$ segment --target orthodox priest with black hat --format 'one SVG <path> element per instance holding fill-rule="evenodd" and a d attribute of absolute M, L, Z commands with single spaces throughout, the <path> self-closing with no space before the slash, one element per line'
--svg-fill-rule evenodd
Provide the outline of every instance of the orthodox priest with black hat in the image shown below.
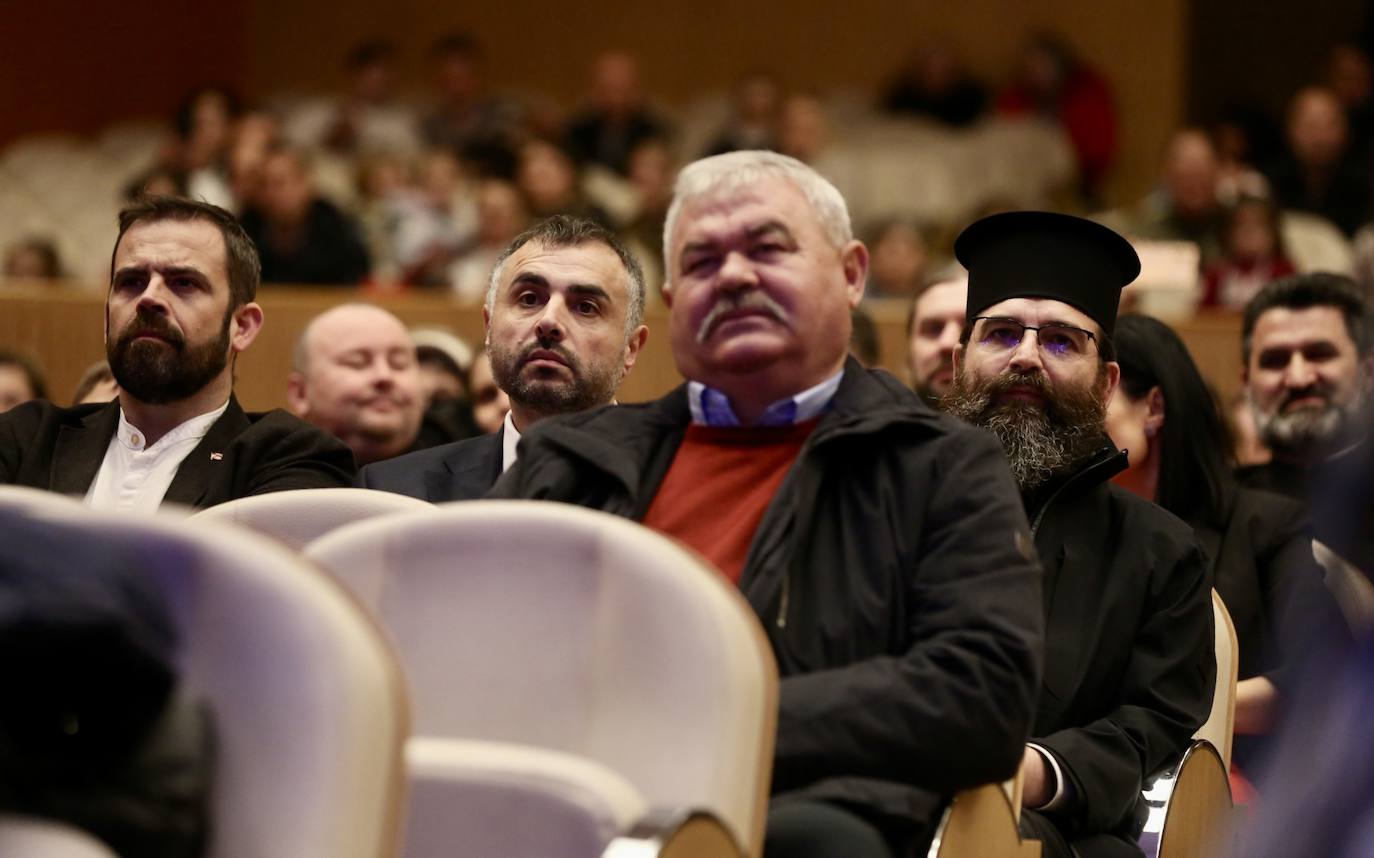
<path fill-rule="evenodd" d="M 955 254 L 969 272 L 968 318 L 954 360 L 955 378 L 943 405 L 952 413 L 993 432 L 1002 442 L 1022 497 L 1044 571 L 1046 646 L 1043 682 L 1031 739 L 1025 751 L 1023 834 L 1042 841 L 1044 856 L 1140 856 L 1135 840 L 1145 817 L 1141 792 L 1147 778 L 1178 759 L 1210 711 L 1215 675 L 1208 566 L 1189 526 L 1158 507 L 1108 482 L 1127 465 L 1126 451 L 1115 449 L 1103 428 L 1105 409 L 1119 382 L 1111 339 L 1121 292 L 1141 270 L 1131 244 L 1107 228 L 1081 218 L 1041 212 L 1013 212 L 986 217 L 966 229 L 956 241 Z"/>

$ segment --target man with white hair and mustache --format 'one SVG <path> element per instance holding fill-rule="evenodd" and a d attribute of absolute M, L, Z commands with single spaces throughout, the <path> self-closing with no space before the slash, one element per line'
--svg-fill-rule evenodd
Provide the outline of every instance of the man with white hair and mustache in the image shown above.
<path fill-rule="evenodd" d="M 515 461 L 521 434 L 546 417 L 594 408 L 612 403 L 620 384 L 633 367 L 649 332 L 643 321 L 646 287 L 640 263 L 613 234 L 587 219 L 561 215 L 545 219 L 515 238 L 496 260 L 482 313 L 486 324 L 486 349 L 495 385 L 509 397 L 510 407 L 500 431 L 365 466 L 359 474 L 358 485 L 407 495 L 437 503 L 480 498 Z"/>
<path fill-rule="evenodd" d="M 686 383 L 659 400 L 544 420 L 522 439 L 519 460 L 488 496 L 565 501 L 623 516 L 679 539 L 707 558 L 749 600 L 771 642 L 782 680 L 765 854 L 772 858 L 845 855 L 854 858 L 924 855 L 946 798 L 957 790 L 1010 777 L 1021 759 L 1038 683 L 1041 636 L 1039 573 L 1013 483 L 992 437 L 932 410 L 896 379 L 847 357 L 851 311 L 862 298 L 869 253 L 852 235 L 845 202 L 835 187 L 798 160 L 770 152 L 737 152 L 700 160 L 680 173 L 665 227 L 666 284 L 672 353 Z"/>

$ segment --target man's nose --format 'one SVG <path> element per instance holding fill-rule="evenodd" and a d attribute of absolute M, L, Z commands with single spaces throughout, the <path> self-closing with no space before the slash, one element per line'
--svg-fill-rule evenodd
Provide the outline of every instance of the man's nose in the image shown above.
<path fill-rule="evenodd" d="M 1037 332 L 1026 330 L 1017 346 L 1012 352 L 1009 364 L 1011 368 L 1021 371 L 1032 369 L 1043 369 L 1043 363 L 1038 343 Z"/>
<path fill-rule="evenodd" d="M 937 341 L 937 345 L 942 353 L 951 353 L 959 346 L 960 335 L 962 331 L 962 319 L 959 322 L 951 321 L 946 322 Z"/>
<path fill-rule="evenodd" d="M 757 286 L 758 282 L 758 277 L 752 261 L 748 259 L 747 255 L 733 250 L 725 256 L 717 277 L 718 287 L 728 291 L 736 291 Z"/>
<path fill-rule="evenodd" d="M 1318 377 L 1315 366 L 1304 358 L 1300 353 L 1294 353 L 1285 369 L 1284 382 L 1287 387 L 1295 389 L 1309 387 L 1317 381 Z"/>
<path fill-rule="evenodd" d="M 156 312 L 165 315 L 169 312 L 168 300 L 169 296 L 169 288 L 163 278 L 158 274 L 154 273 L 140 294 L 136 307 L 140 312 Z"/>
<path fill-rule="evenodd" d="M 564 317 L 566 310 L 560 298 L 556 297 L 550 299 L 539 316 L 536 325 L 536 334 L 542 340 L 561 341 L 564 335 L 566 327 L 566 321 Z"/>

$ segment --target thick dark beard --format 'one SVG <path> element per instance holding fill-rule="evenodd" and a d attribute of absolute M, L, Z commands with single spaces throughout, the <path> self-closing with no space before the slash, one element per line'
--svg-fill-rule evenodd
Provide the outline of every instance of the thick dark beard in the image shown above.
<path fill-rule="evenodd" d="M 494 342 L 488 348 L 494 381 L 512 401 L 533 412 L 543 416 L 576 412 L 607 404 L 613 399 L 620 382 L 620 375 L 615 367 L 585 365 L 569 350 L 556 342 L 536 342 L 518 353 Z M 556 352 L 567 364 L 573 378 L 571 382 L 558 381 L 530 380 L 523 377 L 522 370 L 530 353 L 540 349 Z"/>
<path fill-rule="evenodd" d="M 183 400 L 197 393 L 221 373 L 227 365 L 232 311 L 226 314 L 219 337 L 191 346 L 158 314 L 141 312 L 114 341 L 107 343 L 106 352 L 111 371 L 121 390 L 143 403 L 157 405 Z M 165 338 L 164 342 L 135 342 L 135 338 L 147 332 Z"/>
<path fill-rule="evenodd" d="M 984 382 L 970 384 L 962 372 L 954 377 L 952 388 L 940 403 L 947 412 L 992 432 L 1001 442 L 1014 478 L 1023 493 L 1034 491 L 1056 477 L 1068 474 L 1100 452 L 1103 446 L 1105 410 L 1101 392 L 1105 374 L 1101 371 L 1091 386 L 1054 390 L 1041 372 L 1015 373 L 1008 372 Z M 1045 396 L 1043 403 L 1015 402 L 996 404 L 993 397 L 1014 387 L 1033 387 Z"/>

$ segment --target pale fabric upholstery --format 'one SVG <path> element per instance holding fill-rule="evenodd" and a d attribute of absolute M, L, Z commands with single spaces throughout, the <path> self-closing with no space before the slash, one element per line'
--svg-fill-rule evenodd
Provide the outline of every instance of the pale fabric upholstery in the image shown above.
<path fill-rule="evenodd" d="M 433 505 L 425 501 L 393 493 L 361 488 L 324 488 L 276 492 L 239 499 L 207 508 L 197 513 L 195 518 L 213 521 L 227 521 L 272 537 L 295 549 L 300 549 L 310 542 L 342 525 L 379 515 L 433 509 Z"/>
<path fill-rule="evenodd" d="M 72 538 L 94 540 L 144 560 L 139 568 L 164 596 L 180 639 L 178 672 L 189 693 L 209 706 L 214 727 L 215 757 L 209 858 L 382 858 L 395 854 L 404 772 L 402 751 L 408 725 L 402 674 L 381 634 L 353 598 L 326 575 L 284 547 L 246 530 L 166 515 L 134 516 L 80 510 L 44 510 L 40 518 L 72 527 Z"/>
<path fill-rule="evenodd" d="M 1331 593 L 1347 624 L 1357 638 L 1374 631 L 1374 583 L 1352 564 L 1319 540 L 1313 540 L 1313 553 L 1315 561 L 1323 568 L 1325 585 Z"/>
<path fill-rule="evenodd" d="M 1317 215 L 1287 209 L 1280 214 L 1280 230 L 1284 246 L 1289 257 L 1300 272 L 1323 271 L 1350 273 L 1354 266 L 1354 252 L 1352 246 L 1343 233 L 1329 221 Z"/>
<path fill-rule="evenodd" d="M 0 815 L 0 856 L 7 858 L 115 858 L 115 854 L 101 842 L 79 829 L 54 821 L 21 816 Z"/>
<path fill-rule="evenodd" d="M 1230 764 L 1236 690 L 1238 673 L 1238 644 L 1233 622 L 1219 594 L 1213 589 L 1212 594 L 1216 667 L 1216 683 L 1211 711 L 1206 721 L 1193 737 L 1213 744 L 1229 771 Z"/>
<path fill-rule="evenodd" d="M 406 858 L 459 858 L 504 855 L 538 858 L 542 856 L 595 856 L 618 834 L 628 829 L 649 810 L 639 792 L 620 775 L 586 758 L 527 745 L 468 740 L 415 737 L 408 743 L 407 757 L 410 780 L 408 815 L 404 837 Z M 479 824 L 504 817 L 518 819 L 518 825 Z"/>
<path fill-rule="evenodd" d="M 538 502 L 479 501 L 442 505 L 431 513 L 375 519 L 341 528 L 307 547 L 306 554 L 342 578 L 380 616 L 407 671 L 415 706 L 415 734 L 527 744 L 584 757 L 625 777 L 650 806 L 699 806 L 716 812 L 752 854 L 760 849 L 776 715 L 776 666 L 753 612 L 722 576 L 677 544 L 633 522 L 571 506 Z"/>
<path fill-rule="evenodd" d="M 64 514 L 79 513 L 85 508 L 81 501 L 73 497 L 26 486 L 0 485 L 0 509 L 18 510 L 29 513 L 47 513 Z"/>

